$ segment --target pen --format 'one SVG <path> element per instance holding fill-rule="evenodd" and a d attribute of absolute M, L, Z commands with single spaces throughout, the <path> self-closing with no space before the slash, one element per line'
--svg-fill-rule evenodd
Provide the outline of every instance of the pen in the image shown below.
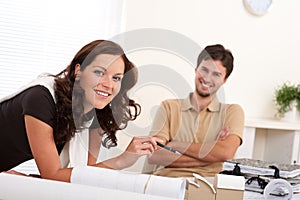
<path fill-rule="evenodd" d="M 174 149 L 163 144 L 159 142 L 156 142 L 158 146 L 159 146 L 165 149 L 178 155 L 182 155 L 183 154 L 178 151 Z"/>

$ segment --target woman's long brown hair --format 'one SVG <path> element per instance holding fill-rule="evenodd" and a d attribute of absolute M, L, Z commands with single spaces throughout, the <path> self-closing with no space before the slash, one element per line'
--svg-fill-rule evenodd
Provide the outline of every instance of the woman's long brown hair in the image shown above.
<path fill-rule="evenodd" d="M 67 68 L 55 76 L 55 93 L 57 114 L 56 119 L 56 124 L 54 136 L 55 142 L 58 144 L 62 144 L 70 140 L 74 133 L 84 127 L 84 122 L 88 120 L 83 111 L 83 99 L 85 98 L 83 89 L 79 86 L 79 82 L 76 78 L 75 71 L 75 67 L 78 63 L 81 65 L 80 70 L 82 71 L 93 61 L 95 57 L 101 54 L 120 55 L 125 63 L 125 67 L 124 76 L 121 82 L 121 88 L 116 97 L 112 100 L 111 105 L 107 105 L 102 109 L 94 109 L 96 117 L 100 126 L 114 146 L 117 142 L 115 134 L 117 130 L 125 129 L 129 120 L 135 120 L 140 113 L 140 105 L 133 100 L 129 98 L 127 92 L 136 84 L 138 76 L 136 67 L 129 61 L 121 47 L 117 44 L 111 41 L 103 40 L 96 40 L 84 46 L 75 56 Z"/>

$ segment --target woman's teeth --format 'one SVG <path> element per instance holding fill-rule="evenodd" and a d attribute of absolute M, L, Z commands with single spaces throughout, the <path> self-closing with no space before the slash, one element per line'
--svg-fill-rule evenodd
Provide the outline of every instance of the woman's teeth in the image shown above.
<path fill-rule="evenodd" d="M 97 94 L 103 96 L 108 97 L 110 95 L 108 93 L 100 92 L 101 91 L 96 91 Z"/>

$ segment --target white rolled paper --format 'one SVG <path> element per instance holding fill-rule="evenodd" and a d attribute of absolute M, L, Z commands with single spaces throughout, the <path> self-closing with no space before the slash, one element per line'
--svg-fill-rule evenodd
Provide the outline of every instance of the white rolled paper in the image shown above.
<path fill-rule="evenodd" d="M 185 190 L 186 184 L 186 180 L 183 178 L 171 178 L 159 176 L 144 174 L 135 173 L 123 171 L 107 169 L 103 168 L 87 166 L 78 166 L 74 167 L 71 175 L 71 183 L 74 183 L 87 185 L 96 186 L 104 188 L 120 190 L 152 195 L 162 196 L 172 198 L 180 199 L 184 199 Z"/>

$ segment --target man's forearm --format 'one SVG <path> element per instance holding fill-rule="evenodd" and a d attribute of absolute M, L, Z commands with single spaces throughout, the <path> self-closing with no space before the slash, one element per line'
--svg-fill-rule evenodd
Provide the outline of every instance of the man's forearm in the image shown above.
<path fill-rule="evenodd" d="M 195 167 L 204 166 L 208 164 L 207 162 L 204 162 L 198 159 L 185 155 L 178 155 L 164 149 L 160 149 L 151 155 L 148 159 L 149 164 L 156 164 L 161 165 L 167 167 Z"/>
<path fill-rule="evenodd" d="M 207 165 L 208 164 L 210 163 L 202 161 L 201 160 L 190 157 L 186 155 L 182 155 L 182 156 L 166 167 L 177 168 L 183 167 L 185 168 L 198 167 L 202 167 Z"/>
<path fill-rule="evenodd" d="M 203 162 L 217 162 L 232 159 L 236 151 L 240 144 L 240 139 L 235 135 L 230 135 L 224 140 L 219 141 L 215 141 L 208 143 L 202 144 L 204 143 L 192 143 L 176 142 L 172 142 L 168 143 L 168 145 L 184 154 L 188 156 L 199 160 Z"/>

